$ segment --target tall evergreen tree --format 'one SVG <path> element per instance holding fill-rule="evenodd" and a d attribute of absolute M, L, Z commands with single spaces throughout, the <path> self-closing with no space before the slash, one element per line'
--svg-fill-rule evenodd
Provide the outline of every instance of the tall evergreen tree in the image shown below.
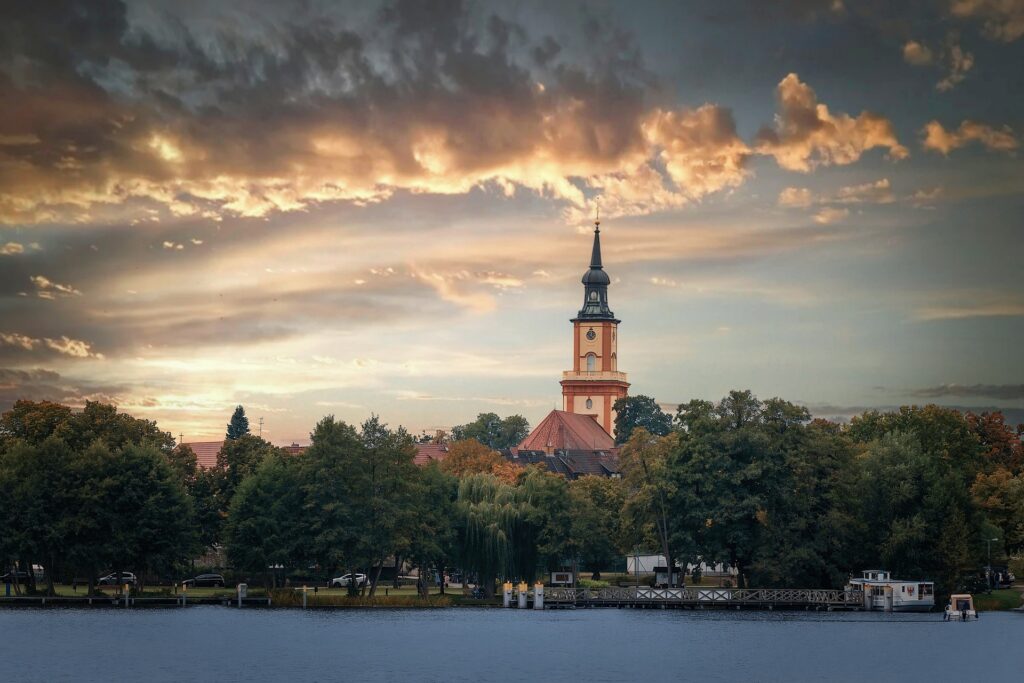
<path fill-rule="evenodd" d="M 226 438 L 230 440 L 238 439 L 242 436 L 250 433 L 248 419 L 245 414 L 243 406 L 238 405 L 235 410 L 227 427 Z"/>

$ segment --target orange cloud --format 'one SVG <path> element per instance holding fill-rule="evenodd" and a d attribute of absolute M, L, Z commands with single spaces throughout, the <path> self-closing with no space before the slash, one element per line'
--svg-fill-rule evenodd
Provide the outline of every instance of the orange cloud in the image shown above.
<path fill-rule="evenodd" d="M 891 122 L 881 115 L 865 111 L 854 118 L 844 113 L 832 114 L 826 104 L 819 103 L 813 89 L 801 82 L 795 73 L 790 73 L 778 85 L 776 93 L 780 111 L 773 128 L 764 128 L 759 132 L 755 148 L 758 153 L 773 156 L 781 167 L 791 171 L 808 172 L 821 165 L 845 165 L 857 161 L 865 151 L 878 147 L 887 149 L 889 158 L 899 160 L 909 156 L 908 150 L 898 142 Z"/>
<path fill-rule="evenodd" d="M 925 149 L 938 152 L 947 156 L 951 151 L 965 146 L 971 142 L 976 141 L 991 151 L 1011 152 L 1019 147 L 1019 143 L 1011 128 L 1007 126 L 998 129 L 988 125 L 969 120 L 964 120 L 957 129 L 947 131 L 938 121 L 932 120 L 922 130 L 925 136 L 921 146 Z"/>

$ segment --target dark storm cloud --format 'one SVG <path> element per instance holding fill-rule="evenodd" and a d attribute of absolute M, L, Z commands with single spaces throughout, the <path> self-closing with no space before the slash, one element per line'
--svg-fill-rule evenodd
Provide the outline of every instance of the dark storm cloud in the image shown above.
<path fill-rule="evenodd" d="M 39 401 L 45 400 L 52 401 L 75 407 L 82 406 L 88 400 L 97 400 L 106 402 L 117 403 L 126 390 L 124 386 L 116 385 L 106 385 L 63 377 L 55 371 L 39 368 L 25 370 L 5 368 L 0 368 L 0 413 L 7 410 L 19 399 Z"/>
<path fill-rule="evenodd" d="M 914 390 L 910 395 L 922 398 L 940 398 L 952 396 L 1006 400 L 1024 399 L 1024 384 L 1007 384 L 1001 385 L 979 384 L 970 385 L 950 384 L 941 385 Z"/>

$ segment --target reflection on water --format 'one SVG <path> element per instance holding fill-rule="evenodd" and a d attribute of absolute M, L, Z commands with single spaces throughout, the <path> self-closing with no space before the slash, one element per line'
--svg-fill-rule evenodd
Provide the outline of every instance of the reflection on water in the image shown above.
<path fill-rule="evenodd" d="M 941 614 L 917 614 L 622 610 L 530 611 L 487 609 L 400 610 L 383 609 L 319 611 L 240 609 L 196 606 L 185 609 L 0 609 L 0 681 L 283 681 L 328 681 L 352 678 L 363 681 L 650 681 L 654 680 L 745 681 L 926 681 L 1021 680 L 1019 642 L 1024 633 L 1024 614 L 989 613 L 973 624 L 944 623 Z"/>

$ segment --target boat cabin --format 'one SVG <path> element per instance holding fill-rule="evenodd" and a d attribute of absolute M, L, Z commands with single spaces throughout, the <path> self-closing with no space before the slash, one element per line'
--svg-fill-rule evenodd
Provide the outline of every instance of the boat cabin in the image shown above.
<path fill-rule="evenodd" d="M 966 621 L 978 619 L 977 613 L 974 607 L 972 594 L 954 594 L 950 596 L 950 601 L 945 610 L 945 620 L 950 621 Z"/>
<path fill-rule="evenodd" d="M 865 608 L 871 610 L 898 611 L 930 611 L 934 606 L 934 582 L 929 581 L 893 579 L 889 571 L 880 569 L 864 570 L 861 578 L 851 578 L 848 584 L 848 590 L 863 590 Z"/>

